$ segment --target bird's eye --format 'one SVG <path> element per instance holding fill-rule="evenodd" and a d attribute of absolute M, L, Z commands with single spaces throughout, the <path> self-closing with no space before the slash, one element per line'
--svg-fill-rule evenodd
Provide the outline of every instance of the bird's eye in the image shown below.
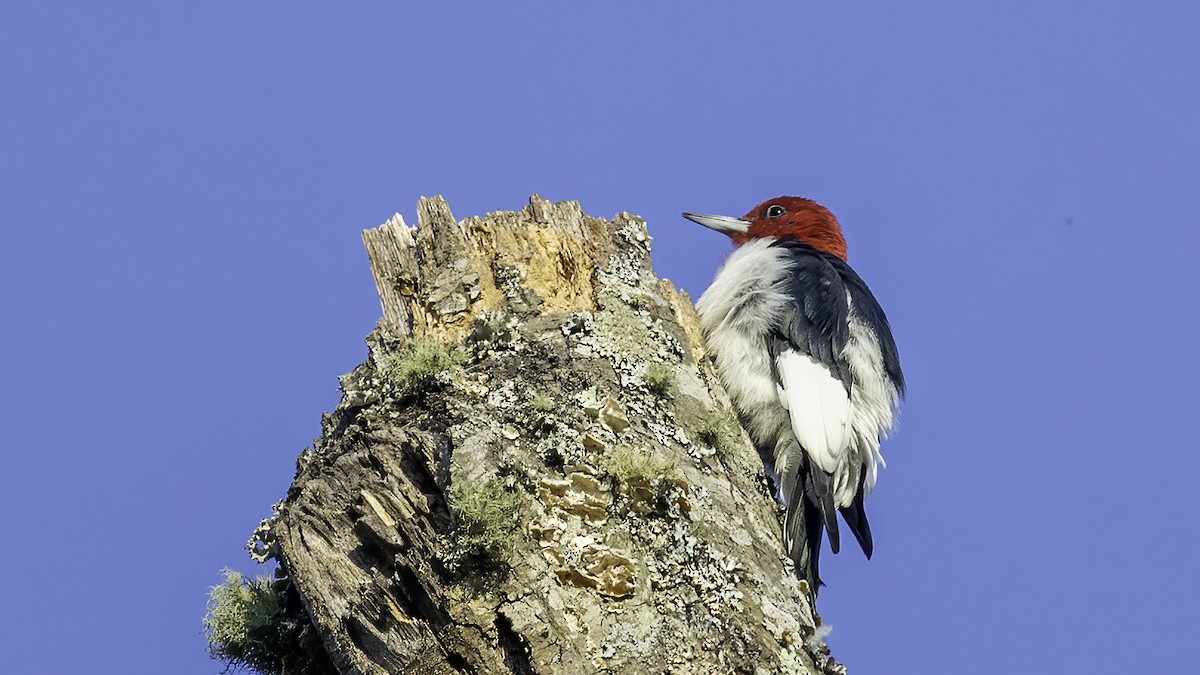
<path fill-rule="evenodd" d="M 780 217 L 786 213 L 786 209 L 782 206 L 777 204 L 776 205 L 772 205 L 767 208 L 765 213 L 766 219 L 774 219 Z"/>

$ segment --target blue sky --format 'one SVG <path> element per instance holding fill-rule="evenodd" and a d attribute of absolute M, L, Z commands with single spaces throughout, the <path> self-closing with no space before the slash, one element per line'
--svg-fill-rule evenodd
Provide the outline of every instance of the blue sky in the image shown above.
<path fill-rule="evenodd" d="M 0 334 L 0 411 L 7 453 L 0 502 L 5 597 L 0 632 L 7 671 L 15 673 L 218 673 L 200 634 L 206 592 L 226 565 L 253 572 L 241 546 L 291 481 L 295 457 L 319 431 L 319 416 L 338 402 L 337 377 L 362 360 L 379 308 L 358 233 L 401 211 L 410 221 L 419 195 L 444 194 L 459 217 L 521 207 L 529 195 L 579 200 L 591 215 L 637 212 L 649 222 L 657 271 L 698 297 L 729 248 L 723 237 L 680 219 L 679 211 L 739 214 L 765 198 L 794 193 L 824 202 L 843 222 L 854 264 L 891 316 L 911 389 L 898 434 L 884 446 L 890 464 L 870 502 L 877 554 L 868 564 L 853 549 L 826 560 L 821 610 L 834 629 L 830 645 L 854 673 L 1173 673 L 1194 669 L 1197 441 L 1188 420 L 1196 417 L 1200 141 L 1199 6 L 1183 2 L 914 2 L 900 3 L 352 3 L 6 3 L 0 7 L 0 293 L 6 326 Z"/>

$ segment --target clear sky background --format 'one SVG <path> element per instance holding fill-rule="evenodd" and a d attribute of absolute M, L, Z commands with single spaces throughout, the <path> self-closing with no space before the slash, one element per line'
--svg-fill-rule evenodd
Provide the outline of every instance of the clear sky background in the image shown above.
<path fill-rule="evenodd" d="M 809 196 L 832 208 L 847 232 L 851 261 L 889 311 L 911 388 L 898 434 L 884 446 L 889 466 L 869 503 L 877 554 L 868 564 L 853 547 L 825 560 L 821 611 L 834 629 L 829 643 L 854 674 L 1195 673 L 1197 529 L 1197 302 L 1200 237 L 1200 5 L 1194 2 L 807 2 L 466 3 L 146 2 L 4 3 L 0 7 L 0 417 L 3 428 L 0 649 L 6 673 L 218 674 L 201 636 L 206 594 L 224 565 L 254 572 L 241 546 L 292 481 L 295 457 L 319 432 L 319 415 L 338 403 L 337 376 L 362 361 L 379 308 L 359 233 L 399 211 L 412 223 L 418 196 L 444 194 L 458 217 L 520 208 L 532 192 L 554 200 L 578 199 L 593 216 L 628 210 L 648 219 L 657 271 L 698 297 L 729 248 L 724 238 L 679 218 L 679 211 L 736 214 L 781 193 Z"/>

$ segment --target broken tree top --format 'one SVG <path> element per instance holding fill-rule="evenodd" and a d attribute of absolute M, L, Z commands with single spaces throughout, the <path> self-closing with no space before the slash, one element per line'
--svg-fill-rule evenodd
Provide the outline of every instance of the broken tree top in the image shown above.
<path fill-rule="evenodd" d="M 457 221 L 442 197 L 422 199 L 418 206 L 418 226 L 409 228 L 398 214 L 378 228 L 363 233 L 384 312 L 383 322 L 397 326 L 463 326 L 476 314 L 508 307 L 521 311 L 533 303 L 540 313 L 595 310 L 596 306 L 592 276 L 598 265 L 618 248 L 627 247 L 644 254 L 649 252 L 650 241 L 643 220 L 623 212 L 610 221 L 586 216 L 576 201 L 554 203 L 532 196 L 529 204 L 519 212 L 497 212 Z"/>

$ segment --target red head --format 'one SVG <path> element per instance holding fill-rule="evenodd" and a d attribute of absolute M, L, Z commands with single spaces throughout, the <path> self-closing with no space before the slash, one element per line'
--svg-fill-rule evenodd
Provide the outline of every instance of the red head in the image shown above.
<path fill-rule="evenodd" d="M 685 213 L 684 217 L 726 234 L 739 246 L 753 239 L 766 237 L 781 238 L 791 237 L 818 250 L 846 259 L 846 244 L 837 220 L 829 210 L 813 201 L 805 198 L 784 196 L 765 201 L 752 209 L 740 219 L 721 216 L 710 216 Z"/>

